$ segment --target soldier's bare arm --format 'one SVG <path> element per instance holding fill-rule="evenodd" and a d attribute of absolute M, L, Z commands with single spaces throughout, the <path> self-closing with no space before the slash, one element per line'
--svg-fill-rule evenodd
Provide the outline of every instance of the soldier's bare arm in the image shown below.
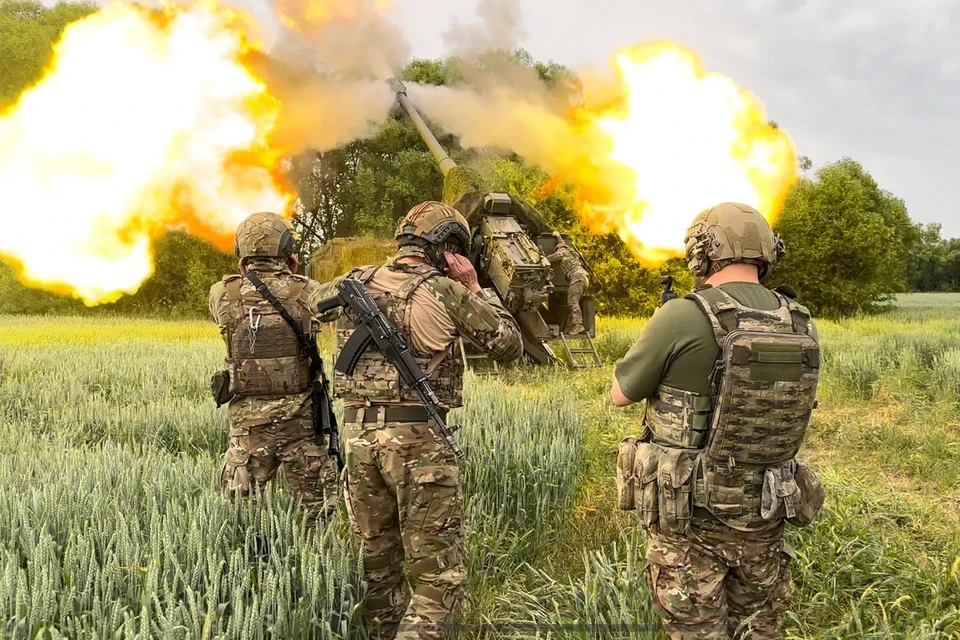
<path fill-rule="evenodd" d="M 427 282 L 431 290 L 444 307 L 460 334 L 485 351 L 494 360 L 504 362 L 516 359 L 522 352 L 522 338 L 518 325 L 512 316 L 503 306 L 495 292 L 488 289 L 481 289 L 475 293 L 471 292 L 462 284 L 446 277 L 438 277 Z"/>
<path fill-rule="evenodd" d="M 665 307 L 658 310 L 649 321 L 640 338 L 620 361 L 616 364 L 611 389 L 611 401 L 617 406 L 625 406 L 652 397 L 662 380 L 671 360 L 675 345 L 674 308 Z"/>

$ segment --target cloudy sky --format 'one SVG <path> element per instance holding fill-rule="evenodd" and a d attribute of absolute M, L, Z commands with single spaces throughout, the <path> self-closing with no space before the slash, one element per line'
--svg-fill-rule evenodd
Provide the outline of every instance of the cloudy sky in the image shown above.
<path fill-rule="evenodd" d="M 519 19 L 504 26 L 504 38 L 517 40 L 538 59 L 552 59 L 575 68 L 603 66 L 616 48 L 654 38 L 667 38 L 683 42 L 700 53 L 709 69 L 729 75 L 745 88 L 757 94 L 767 106 L 768 115 L 789 131 L 800 153 L 810 157 L 816 166 L 848 156 L 860 161 L 882 186 L 904 199 L 915 221 L 943 223 L 944 235 L 960 236 L 960 163 L 956 158 L 960 141 L 960 0 L 624 0 L 517 0 Z M 440 57 L 447 51 L 452 23 L 462 30 L 474 21 L 478 0 L 396 0 L 391 13 L 418 57 Z"/>

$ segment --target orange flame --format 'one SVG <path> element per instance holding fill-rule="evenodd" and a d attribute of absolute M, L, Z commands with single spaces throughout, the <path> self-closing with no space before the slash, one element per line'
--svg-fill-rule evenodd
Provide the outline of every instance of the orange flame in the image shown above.
<path fill-rule="evenodd" d="M 697 213 L 721 202 L 736 201 L 756 207 L 772 225 L 780 214 L 785 197 L 800 176 L 794 145 L 786 132 L 769 124 L 762 102 L 727 77 L 706 71 L 696 55 L 677 43 L 659 41 L 623 49 L 615 57 L 617 82 L 610 99 L 610 86 L 587 82 L 584 87 L 585 105 L 575 109 L 574 116 L 585 137 L 605 139 L 605 157 L 590 159 L 591 171 L 578 171 L 581 188 L 577 207 L 585 224 L 598 233 L 617 231 L 643 266 L 656 267 L 668 259 L 683 255 L 683 238 L 687 227 Z"/>
<path fill-rule="evenodd" d="M 338 22 L 345 22 L 354 23 L 373 15 L 382 16 L 391 5 L 393 0 L 278 0 L 276 6 L 277 15 L 281 23 L 286 27 L 295 31 L 311 30 L 316 27 Z"/>
<path fill-rule="evenodd" d="M 24 282 L 71 294 L 91 305 L 111 301 L 136 290 L 153 271 L 151 239 L 171 228 L 183 228 L 227 250 L 238 222 L 257 210 L 287 212 L 293 196 L 279 177 L 280 152 L 268 140 L 276 124 L 279 106 L 263 82 L 245 67 L 242 60 L 252 47 L 249 19 L 206 0 L 187 9 L 167 6 L 157 12 L 127 3 L 111 4 L 66 29 L 43 80 L 25 92 L 8 112 L 0 116 L 0 253 L 15 263 Z"/>

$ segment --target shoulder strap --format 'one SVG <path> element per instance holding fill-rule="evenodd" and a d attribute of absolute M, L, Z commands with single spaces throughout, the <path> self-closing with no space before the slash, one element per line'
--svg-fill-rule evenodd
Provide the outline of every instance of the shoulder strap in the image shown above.
<path fill-rule="evenodd" d="M 225 284 L 227 299 L 233 302 L 239 301 L 241 297 L 240 291 L 242 279 L 234 276 L 225 279 Z"/>
<path fill-rule="evenodd" d="M 254 271 L 248 271 L 245 277 L 253 284 L 260 295 L 269 302 L 289 326 L 297 338 L 304 352 L 308 357 L 315 370 L 322 370 L 323 362 L 316 345 L 308 340 L 299 324 Z"/>
<path fill-rule="evenodd" d="M 412 308 L 409 302 L 416 290 L 424 283 L 440 275 L 440 272 L 430 267 L 419 269 L 412 275 L 406 279 L 392 296 L 395 302 L 395 312 L 396 316 L 395 320 L 401 320 L 406 327 L 410 328 L 410 315 Z"/>
<path fill-rule="evenodd" d="M 723 291 L 715 287 L 710 287 L 688 294 L 685 298 L 695 300 L 711 322 L 718 344 L 722 344 L 723 338 L 738 327 L 737 315 L 740 307 L 733 298 Z"/>
<path fill-rule="evenodd" d="M 792 319 L 794 333 L 811 335 L 812 331 L 811 323 L 812 321 L 811 315 L 807 309 L 792 299 L 778 292 L 774 292 L 781 298 L 781 302 L 786 306 Z"/>
<path fill-rule="evenodd" d="M 358 280 L 365 284 L 367 284 L 381 267 L 382 266 L 377 266 L 355 267 L 345 275 L 345 278 L 350 278 Z"/>

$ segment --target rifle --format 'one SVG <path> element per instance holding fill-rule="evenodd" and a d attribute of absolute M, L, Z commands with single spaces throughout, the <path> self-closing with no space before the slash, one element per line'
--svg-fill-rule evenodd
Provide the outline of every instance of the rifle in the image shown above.
<path fill-rule="evenodd" d="M 673 283 L 673 275 L 666 275 L 664 276 L 660 276 L 660 284 L 663 289 L 661 296 L 661 306 L 670 300 L 675 299 L 679 296 L 672 290 Z"/>
<path fill-rule="evenodd" d="M 332 405 L 329 381 L 325 373 L 323 360 L 314 340 L 308 339 L 298 323 L 289 313 L 283 305 L 272 293 L 263 281 L 254 272 L 250 271 L 245 276 L 255 287 L 260 295 L 270 303 L 294 332 L 301 347 L 306 354 L 310 362 L 312 394 L 312 414 L 314 429 L 319 444 L 323 434 L 328 434 L 328 455 L 334 457 L 341 472 L 344 466 L 339 446 L 338 427 Z"/>
<path fill-rule="evenodd" d="M 345 277 L 338 285 L 339 294 L 318 303 L 318 311 L 322 314 L 338 307 L 350 308 L 356 316 L 357 327 L 340 352 L 334 366 L 336 370 L 348 376 L 353 374 L 361 356 L 373 343 L 382 355 L 395 366 L 406 384 L 415 391 L 430 418 L 436 424 L 445 440 L 459 460 L 466 457 L 453 435 L 453 431 L 460 427 L 449 428 L 438 412 L 439 401 L 425 374 L 409 349 L 403 336 L 381 311 L 359 280 Z"/>

